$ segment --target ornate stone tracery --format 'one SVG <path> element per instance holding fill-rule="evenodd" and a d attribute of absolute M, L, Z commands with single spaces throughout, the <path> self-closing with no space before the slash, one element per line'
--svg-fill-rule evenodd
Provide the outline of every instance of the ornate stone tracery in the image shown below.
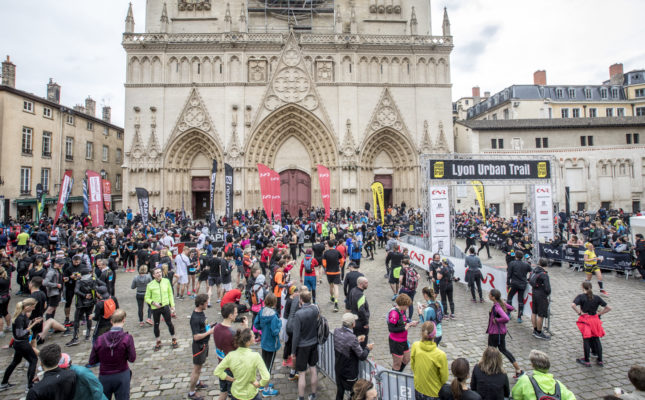
<path fill-rule="evenodd" d="M 196 129 L 210 135 L 220 149 L 223 147 L 220 141 L 218 133 L 216 132 L 210 116 L 200 95 L 197 88 L 192 88 L 184 107 L 178 118 L 173 132 L 168 142 L 169 143 L 175 140 L 176 137 L 189 130 Z"/>

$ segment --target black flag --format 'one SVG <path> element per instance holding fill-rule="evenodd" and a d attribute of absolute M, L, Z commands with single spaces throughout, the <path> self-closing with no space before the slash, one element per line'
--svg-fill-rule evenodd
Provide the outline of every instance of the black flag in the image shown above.
<path fill-rule="evenodd" d="M 232 220 L 233 212 L 233 168 L 229 164 L 225 164 L 225 188 L 226 210 L 226 219 L 228 224 L 230 224 Z"/>
<path fill-rule="evenodd" d="M 215 191 L 216 178 L 217 166 L 217 161 L 213 159 L 213 164 L 211 177 L 210 190 L 210 222 L 212 225 L 215 221 L 215 215 L 214 211 L 215 205 L 215 195 L 214 197 Z"/>
<path fill-rule="evenodd" d="M 144 188 L 135 188 L 136 193 L 143 224 L 147 226 L 149 215 L 149 198 L 148 191 Z"/>

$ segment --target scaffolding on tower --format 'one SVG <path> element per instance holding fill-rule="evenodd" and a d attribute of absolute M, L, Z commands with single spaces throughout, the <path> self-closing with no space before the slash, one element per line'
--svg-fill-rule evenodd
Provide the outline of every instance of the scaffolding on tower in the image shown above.
<path fill-rule="evenodd" d="M 336 9 L 334 5 L 334 0 L 249 0 L 247 10 L 249 17 L 249 32 L 263 32 L 267 33 L 272 32 L 289 30 L 310 32 L 315 31 L 321 33 L 333 33 L 335 28 L 336 14 Z M 275 19 L 285 21 L 286 24 L 274 23 Z M 259 17 L 263 17 L 263 23 L 257 24 Z M 331 19 L 329 24 L 324 23 L 324 19 Z"/>

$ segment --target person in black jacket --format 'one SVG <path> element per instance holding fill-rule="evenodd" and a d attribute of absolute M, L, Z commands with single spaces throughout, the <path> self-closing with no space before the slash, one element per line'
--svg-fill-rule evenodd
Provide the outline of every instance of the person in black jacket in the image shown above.
<path fill-rule="evenodd" d="M 551 293 L 550 280 L 546 270 L 547 262 L 545 259 L 540 259 L 538 265 L 533 271 L 530 280 L 533 289 L 532 296 L 532 312 L 533 336 L 539 339 L 546 340 L 550 340 L 551 337 L 542 332 L 543 320 L 548 317 L 549 300 L 548 298 Z"/>
<path fill-rule="evenodd" d="M 395 246 L 395 247 L 392 251 L 388 252 L 385 261 L 387 272 L 386 276 L 393 292 L 392 302 L 398 294 L 399 290 L 399 276 L 401 269 L 402 262 L 404 255 L 400 251 L 399 246 Z"/>
<path fill-rule="evenodd" d="M 524 257 L 524 253 L 519 250 L 515 252 L 515 260 L 509 263 L 507 273 L 507 280 L 506 284 L 509 289 L 506 302 L 511 305 L 513 298 L 517 293 L 518 297 L 518 315 L 517 322 L 521 324 L 524 305 L 523 301 L 526 288 L 528 284 L 528 275 L 531 271 L 531 266 L 527 263 L 523 261 Z"/>
<path fill-rule="evenodd" d="M 353 331 L 356 336 L 365 336 L 365 340 L 361 342 L 361 346 L 364 348 L 367 343 L 367 339 L 369 334 L 369 324 L 370 314 L 369 305 L 364 292 L 368 287 L 368 279 L 363 276 L 358 278 L 356 287 L 352 289 L 349 295 L 349 308 L 352 313 L 358 317 Z"/>
<path fill-rule="evenodd" d="M 43 378 L 29 390 L 26 400 L 66 400 L 74 398 L 76 389 L 77 379 L 76 373 L 70 369 L 63 369 L 59 367 L 59 362 L 61 358 L 61 349 L 59 345 L 55 344 L 50 344 L 41 348 L 39 356 L 44 372 Z"/>
<path fill-rule="evenodd" d="M 357 285 L 358 278 L 365 275 L 358 270 L 359 267 L 354 263 L 350 262 L 348 266 L 349 270 L 343 281 L 343 291 L 345 298 L 345 307 L 348 311 L 350 309 L 349 296 L 350 293 Z"/>
<path fill-rule="evenodd" d="M 336 400 L 343 400 L 346 391 L 350 391 L 353 397 L 353 387 L 358 378 L 359 365 L 359 361 L 366 360 L 370 352 L 373 348 L 373 344 L 364 344 L 367 340 L 365 336 L 357 336 L 351 331 L 355 328 L 357 316 L 351 313 L 344 313 L 342 319 L 342 327 L 334 330 L 334 336 L 335 368 L 337 389 Z"/>
<path fill-rule="evenodd" d="M 71 341 L 66 344 L 66 346 L 74 346 L 79 344 L 78 335 L 78 331 L 81 319 L 84 318 L 86 322 L 86 329 L 85 340 L 89 340 L 92 326 L 91 314 L 96 303 L 97 297 L 96 290 L 98 286 L 106 286 L 102 281 L 98 280 L 92 275 L 91 270 L 86 268 L 86 269 L 81 270 L 81 279 L 76 281 L 75 291 L 76 297 L 76 308 L 74 322 L 73 337 Z"/>
<path fill-rule="evenodd" d="M 502 368 L 503 364 L 502 355 L 498 349 L 494 347 L 487 347 L 483 354 L 480 362 L 473 368 L 470 385 L 471 390 L 475 391 L 481 396 L 482 400 L 503 400 L 510 396 L 510 388 L 508 376 Z"/>

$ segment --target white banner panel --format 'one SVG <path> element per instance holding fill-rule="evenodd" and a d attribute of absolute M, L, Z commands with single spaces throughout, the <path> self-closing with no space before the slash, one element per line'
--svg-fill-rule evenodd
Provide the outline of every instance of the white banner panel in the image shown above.
<path fill-rule="evenodd" d="M 536 216 L 535 227 L 538 241 L 545 242 L 553 240 L 554 234 L 553 206 L 552 191 L 551 185 L 535 185 L 534 188 L 535 210 Z"/>
<path fill-rule="evenodd" d="M 432 246 L 432 253 L 436 252 L 447 255 L 449 254 L 451 230 L 450 225 L 450 213 L 448 193 L 448 186 L 434 186 L 429 188 L 431 220 L 430 235 Z"/>

